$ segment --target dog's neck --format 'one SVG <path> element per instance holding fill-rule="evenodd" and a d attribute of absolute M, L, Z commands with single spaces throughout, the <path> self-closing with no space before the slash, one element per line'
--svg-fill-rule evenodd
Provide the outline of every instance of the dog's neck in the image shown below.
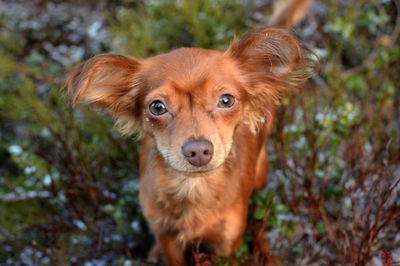
<path fill-rule="evenodd" d="M 152 221 L 161 232 L 176 231 L 180 232 L 177 237 L 182 248 L 200 232 L 205 229 L 201 225 L 207 224 L 205 220 L 211 219 L 235 201 L 240 187 L 238 180 L 232 180 L 230 173 L 230 166 L 224 164 L 207 175 L 200 177 L 189 177 L 183 173 L 175 172 L 171 176 L 171 173 L 159 175 L 154 186 L 156 190 L 156 203 L 160 211 L 167 213 L 169 215 L 162 215 Z M 191 230 L 186 229 L 191 228 Z"/>
<path fill-rule="evenodd" d="M 230 176 L 231 166 L 226 163 L 215 169 L 215 170 L 197 175 L 183 173 L 171 168 L 165 169 L 160 174 L 157 179 L 157 185 L 156 186 L 159 198 L 158 202 L 165 204 L 166 201 L 179 204 L 183 203 L 190 206 L 197 205 L 201 203 L 203 207 L 215 207 L 216 204 L 225 204 L 228 202 L 221 197 L 224 197 L 224 188 L 226 188 L 228 182 L 232 187 L 232 182 L 236 182 L 234 180 L 230 180 Z"/>

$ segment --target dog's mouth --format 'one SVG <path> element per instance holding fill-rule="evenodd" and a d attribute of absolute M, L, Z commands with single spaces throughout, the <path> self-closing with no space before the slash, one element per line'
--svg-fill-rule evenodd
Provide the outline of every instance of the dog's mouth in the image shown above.
<path fill-rule="evenodd" d="M 222 165 L 215 166 L 211 166 L 211 165 L 208 167 L 204 167 L 196 169 L 197 168 L 185 169 L 179 169 L 173 168 L 176 170 L 190 178 L 201 178 L 209 176 L 212 173 L 220 167 Z"/>

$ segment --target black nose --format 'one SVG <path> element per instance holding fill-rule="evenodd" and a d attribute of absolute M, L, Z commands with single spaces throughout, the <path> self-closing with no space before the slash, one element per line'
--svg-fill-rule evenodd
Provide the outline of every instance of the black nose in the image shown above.
<path fill-rule="evenodd" d="M 187 142 L 183 145 L 182 150 L 184 156 L 187 161 L 191 164 L 198 167 L 204 166 L 208 164 L 212 158 L 213 154 L 213 144 L 209 141 L 205 139 L 201 139 L 197 140 L 191 140 Z"/>

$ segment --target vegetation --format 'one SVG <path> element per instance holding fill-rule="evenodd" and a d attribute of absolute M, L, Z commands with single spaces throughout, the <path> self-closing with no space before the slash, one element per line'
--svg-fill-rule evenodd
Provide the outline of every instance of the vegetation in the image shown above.
<path fill-rule="evenodd" d="M 234 37 L 263 24 L 271 13 L 271 4 L 258 5 L 258 1 L 221 0 L 189 1 L 102 0 L 83 4 L 75 0 L 61 1 L 40 0 L 26 1 L 7 0 L 0 3 L 0 264 L 11 265 L 81 265 L 135 265 L 145 260 L 152 238 L 138 205 L 138 144 L 130 138 L 123 138 L 113 129 L 111 118 L 82 104 L 73 110 L 61 90 L 63 79 L 70 68 L 79 62 L 101 52 L 128 54 L 143 58 L 184 46 L 195 46 L 218 49 L 226 47 Z M 400 5 L 388 0 L 330 1 L 315 1 L 314 8 L 294 31 L 321 59 L 321 72 L 301 89 L 293 89 L 284 96 L 268 145 L 269 169 L 267 188 L 253 196 L 250 204 L 249 225 L 240 250 L 230 258 L 215 259 L 216 265 L 235 265 L 250 264 L 266 252 L 259 245 L 267 232 L 271 253 L 279 258 L 283 265 L 317 265 L 382 263 L 388 265 L 400 257 L 400 46 Z"/>

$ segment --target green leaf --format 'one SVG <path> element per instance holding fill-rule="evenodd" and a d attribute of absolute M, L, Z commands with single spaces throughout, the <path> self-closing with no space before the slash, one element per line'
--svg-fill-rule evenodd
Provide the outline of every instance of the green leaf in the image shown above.
<path fill-rule="evenodd" d="M 323 223 L 323 221 L 322 223 L 321 221 L 317 223 L 316 226 L 317 231 L 322 234 L 323 233 L 325 233 L 325 227 Z"/>
<path fill-rule="evenodd" d="M 276 212 L 278 213 L 285 214 L 289 212 L 289 209 L 287 205 L 281 204 L 277 204 L 276 207 Z"/>
<path fill-rule="evenodd" d="M 271 190 L 270 190 L 266 193 L 265 197 L 264 204 L 265 207 L 269 207 L 272 203 L 272 202 L 275 194 L 276 193 Z"/>
<path fill-rule="evenodd" d="M 266 214 L 266 209 L 262 208 L 258 208 L 260 209 L 255 209 L 257 210 L 253 213 L 253 217 L 258 220 L 260 220 L 264 218 Z"/>

